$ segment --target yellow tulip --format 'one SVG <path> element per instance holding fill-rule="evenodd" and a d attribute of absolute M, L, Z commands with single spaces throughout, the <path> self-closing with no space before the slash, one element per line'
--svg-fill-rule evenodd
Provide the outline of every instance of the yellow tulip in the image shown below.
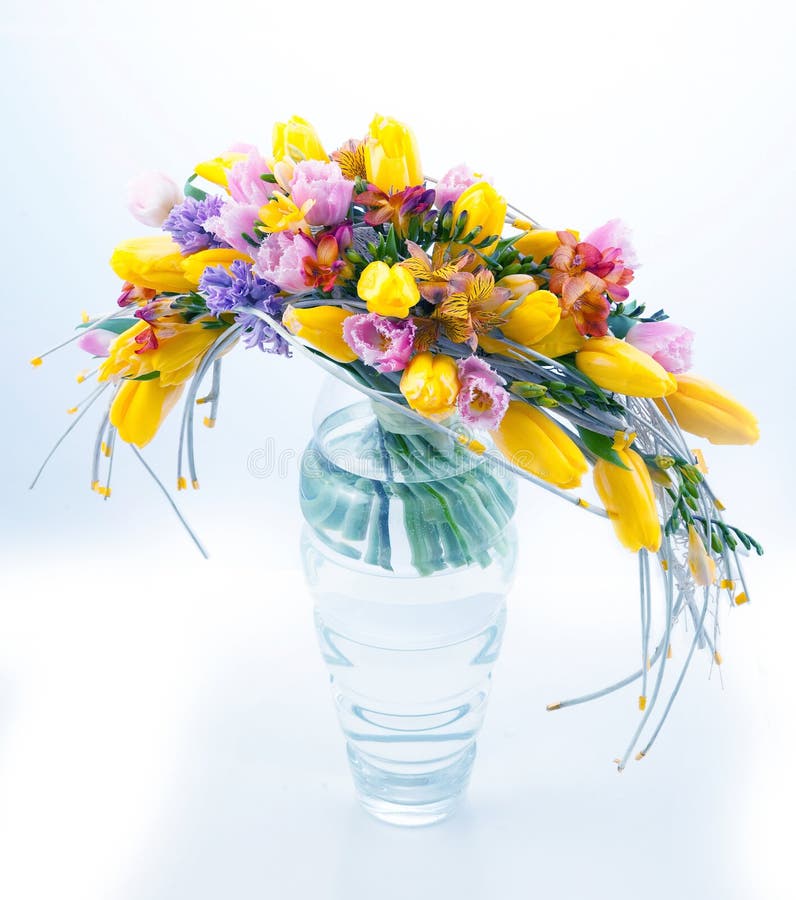
<path fill-rule="evenodd" d="M 652 481 L 646 465 L 638 453 L 628 448 L 615 451 L 627 469 L 603 459 L 598 460 L 594 468 L 594 484 L 620 542 L 631 551 L 636 552 L 643 547 L 655 553 L 661 545 L 662 533 L 656 505 Z"/>
<path fill-rule="evenodd" d="M 143 381 L 127 380 L 123 382 L 116 395 L 110 409 L 110 422 L 117 428 L 120 438 L 128 443 L 143 447 L 152 439 L 170 411 L 177 402 L 185 385 L 164 386 L 158 378 Z"/>
<path fill-rule="evenodd" d="M 531 293 L 537 290 L 538 286 L 533 276 L 525 274 L 515 274 L 502 277 L 496 284 L 497 287 L 509 290 L 511 301 L 517 301 L 523 299 Z"/>
<path fill-rule="evenodd" d="M 534 229 L 529 231 L 515 242 L 514 247 L 525 256 L 530 257 L 540 263 L 545 258 L 551 256 L 561 244 L 556 231 L 540 229 Z M 580 233 L 570 229 L 570 231 L 577 239 Z"/>
<path fill-rule="evenodd" d="M 196 285 L 186 278 L 184 270 L 184 258 L 178 245 L 167 235 L 156 235 L 146 237 L 134 238 L 120 243 L 113 252 L 110 263 L 114 271 L 122 280 L 130 282 L 137 287 L 167 292 L 183 292 L 192 290 Z"/>
<path fill-rule="evenodd" d="M 507 208 L 507 202 L 487 181 L 480 181 L 470 186 L 461 194 L 454 204 L 453 209 L 453 216 L 455 222 L 463 211 L 467 213 L 465 233 L 469 232 L 481 225 L 481 231 L 476 239 L 476 243 L 492 235 L 500 237 L 504 227 Z M 495 246 L 496 242 L 478 250 L 483 254 L 489 254 Z"/>
<path fill-rule="evenodd" d="M 345 341 L 343 335 L 343 322 L 352 314 L 336 306 L 326 305 L 302 308 L 289 305 L 285 310 L 282 321 L 284 326 L 297 336 L 329 357 L 341 363 L 350 363 L 358 358 Z"/>
<path fill-rule="evenodd" d="M 607 336 L 589 339 L 575 357 L 577 368 L 603 389 L 631 396 L 657 398 L 672 394 L 678 387 L 674 377 L 649 355 L 624 341 Z"/>
<path fill-rule="evenodd" d="M 296 116 L 292 116 L 287 123 L 275 123 L 273 130 L 273 153 L 274 161 L 278 162 L 286 158 L 299 162 L 305 160 L 315 160 L 328 161 L 329 159 L 313 126 L 303 118 Z"/>
<path fill-rule="evenodd" d="M 555 327 L 540 341 L 530 346 L 532 350 L 549 358 L 556 358 L 580 350 L 586 342 L 586 338 L 579 332 L 572 317 L 561 318 Z"/>
<path fill-rule="evenodd" d="M 373 261 L 367 265 L 361 274 L 357 286 L 358 296 L 367 303 L 368 312 L 405 319 L 409 311 L 420 299 L 419 291 L 413 275 L 402 265 L 396 264 L 391 267 L 382 261 Z"/>
<path fill-rule="evenodd" d="M 688 559 L 689 569 L 696 584 L 703 587 L 707 587 L 715 582 L 717 569 L 715 562 L 706 550 L 703 542 L 693 524 L 689 524 Z"/>
<path fill-rule="evenodd" d="M 411 186 L 422 185 L 424 180 L 416 139 L 411 129 L 393 118 L 376 115 L 370 125 L 369 133 L 364 145 L 364 155 L 367 180 L 385 193 L 399 192 Z"/>
<path fill-rule="evenodd" d="M 437 419 L 445 418 L 454 411 L 460 387 L 456 362 L 451 357 L 426 351 L 416 355 L 405 369 L 400 382 L 400 389 L 411 408 L 429 417 Z"/>
<path fill-rule="evenodd" d="M 493 434 L 495 444 L 509 461 L 534 475 L 559 487 L 567 489 L 579 486 L 583 475 L 588 469 L 587 461 L 578 447 L 560 426 L 538 409 L 518 400 L 512 400 L 498 428 Z"/>
<path fill-rule="evenodd" d="M 195 170 L 196 174 L 209 181 L 226 189 L 228 185 L 228 176 L 229 172 L 236 162 L 247 159 L 247 154 L 240 152 L 228 152 L 217 157 L 200 163 L 195 166 Z"/>
<path fill-rule="evenodd" d="M 756 416 L 712 382 L 689 375 L 676 375 L 677 391 L 666 398 L 679 426 L 686 431 L 704 438 L 714 444 L 754 444 L 759 438 L 759 428 Z M 658 404 L 668 419 L 669 414 L 664 405 Z"/>
<path fill-rule="evenodd" d="M 185 277 L 194 288 L 198 287 L 202 275 L 206 267 L 222 265 L 228 269 L 234 260 L 240 260 L 251 262 L 251 257 L 237 250 L 229 248 L 215 248 L 197 252 L 184 258 L 184 267 Z"/>
<path fill-rule="evenodd" d="M 507 338 L 525 346 L 530 346 L 542 340 L 555 328 L 559 321 L 561 312 L 557 295 L 545 290 L 539 290 L 529 294 L 516 305 L 514 301 L 509 301 L 500 308 L 499 313 L 507 317 L 507 321 L 501 326 L 501 330 Z"/>

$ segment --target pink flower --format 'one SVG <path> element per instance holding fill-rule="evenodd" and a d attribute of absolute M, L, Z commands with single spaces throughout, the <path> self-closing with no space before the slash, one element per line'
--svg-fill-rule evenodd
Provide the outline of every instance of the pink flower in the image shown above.
<path fill-rule="evenodd" d="M 135 218 L 143 224 L 159 228 L 164 222 L 174 206 L 180 203 L 183 198 L 182 193 L 175 182 L 168 176 L 160 172 L 146 172 L 131 181 L 128 185 L 128 209 Z"/>
<path fill-rule="evenodd" d="M 396 322 L 374 313 L 350 316 L 343 322 L 343 337 L 350 348 L 367 364 L 374 367 L 380 373 L 400 371 L 406 367 L 412 352 L 416 326 L 410 318 Z"/>
<path fill-rule="evenodd" d="M 487 181 L 491 184 L 491 179 L 475 172 L 465 164 L 459 164 L 444 174 L 436 186 L 436 206 L 441 209 L 447 202 L 454 203 L 467 188 L 480 181 Z"/>
<path fill-rule="evenodd" d="M 692 364 L 692 347 L 694 334 L 691 330 L 665 319 L 664 321 L 639 323 L 631 328 L 626 337 L 627 342 L 650 355 L 668 372 L 679 374 L 688 370 Z"/>
<path fill-rule="evenodd" d="M 234 248 L 249 255 L 253 255 L 256 248 L 242 236 L 246 234 L 254 240 L 257 240 L 254 230 L 254 223 L 258 218 L 260 206 L 256 204 L 239 203 L 229 201 L 223 205 L 219 215 L 210 217 L 205 221 L 203 227 Z"/>
<path fill-rule="evenodd" d="M 86 331 L 77 341 L 77 347 L 95 357 L 107 357 L 109 354 L 109 348 L 118 335 L 114 332 L 100 328 L 95 328 Z"/>
<path fill-rule="evenodd" d="M 256 149 L 250 148 L 247 159 L 236 162 L 229 171 L 227 182 L 231 197 L 234 201 L 259 207 L 268 202 L 274 190 L 274 185 L 263 180 L 260 176 L 264 174 L 271 174 L 271 170 L 265 159 L 260 155 Z"/>
<path fill-rule="evenodd" d="M 616 257 L 621 259 L 625 266 L 634 269 L 638 267 L 637 257 L 632 242 L 632 233 L 629 227 L 619 218 L 614 218 L 593 231 L 583 239 L 584 242 L 592 245 L 604 253 L 612 249 L 620 250 Z"/>
<path fill-rule="evenodd" d="M 506 381 L 483 360 L 475 355 L 457 362 L 460 385 L 460 390 L 457 400 L 457 407 L 465 423 L 475 427 L 493 430 L 498 427 L 509 405 L 509 395 L 503 386 Z"/>
<path fill-rule="evenodd" d="M 307 160 L 298 163 L 295 167 L 290 185 L 293 202 L 300 208 L 309 200 L 315 201 L 313 207 L 307 212 L 305 217 L 308 224 L 316 226 L 340 224 L 347 216 L 353 195 L 354 183 L 344 177 L 338 164 L 334 162 L 328 163 L 316 160 Z"/>
<path fill-rule="evenodd" d="M 312 240 L 301 233 L 277 232 L 267 236 L 260 247 L 255 253 L 255 263 L 253 269 L 255 274 L 279 286 L 280 289 L 288 293 L 300 293 L 307 289 L 304 276 L 304 259 L 309 256 L 314 261 L 317 257 L 316 248 Z"/>

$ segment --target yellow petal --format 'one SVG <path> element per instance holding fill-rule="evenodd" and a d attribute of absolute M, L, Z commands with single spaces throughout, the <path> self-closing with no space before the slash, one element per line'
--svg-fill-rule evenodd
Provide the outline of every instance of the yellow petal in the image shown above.
<path fill-rule="evenodd" d="M 594 484 L 620 542 L 631 551 L 636 552 L 643 547 L 654 553 L 659 549 L 662 539 L 662 532 L 651 478 L 643 459 L 632 449 L 616 451 L 626 469 L 602 459 L 598 460 L 594 468 Z"/>
<path fill-rule="evenodd" d="M 120 438 L 126 442 L 142 447 L 149 443 L 168 414 L 178 400 L 183 390 L 183 385 L 168 387 L 162 386 L 157 378 L 143 381 L 125 380 L 117 393 L 110 410 L 110 421 L 118 430 Z"/>
<path fill-rule="evenodd" d="M 676 376 L 677 391 L 667 397 L 667 401 L 680 427 L 691 433 L 705 438 L 714 444 L 721 445 L 732 444 L 736 445 L 753 444 L 759 439 L 759 426 L 754 414 L 714 383 L 691 375 Z M 668 419 L 669 415 L 664 404 L 658 404 Z"/>
<path fill-rule="evenodd" d="M 294 307 L 289 305 L 285 310 L 282 321 L 284 326 L 297 336 L 329 357 L 341 363 L 350 363 L 358 358 L 345 341 L 343 335 L 343 323 L 352 313 L 335 306 L 328 305 L 305 308 Z"/>
<path fill-rule="evenodd" d="M 631 396 L 658 398 L 672 394 L 678 386 L 674 377 L 649 355 L 624 341 L 609 336 L 589 339 L 576 355 L 576 367 L 603 389 Z"/>
<path fill-rule="evenodd" d="M 195 285 L 186 278 L 184 271 L 184 258 L 178 245 L 167 235 L 156 235 L 125 240 L 116 247 L 111 258 L 111 267 L 122 280 L 131 282 L 134 286 L 166 292 L 182 292 L 191 290 Z"/>

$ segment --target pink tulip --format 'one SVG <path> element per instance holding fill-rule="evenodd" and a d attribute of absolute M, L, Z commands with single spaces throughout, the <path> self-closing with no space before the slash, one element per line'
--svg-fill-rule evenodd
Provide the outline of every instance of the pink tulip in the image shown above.
<path fill-rule="evenodd" d="M 690 330 L 668 320 L 654 322 L 642 322 L 632 327 L 626 337 L 628 343 L 652 356 L 663 368 L 672 373 L 679 374 L 688 370 L 692 364 L 692 348 L 694 333 Z"/>
<path fill-rule="evenodd" d="M 256 204 L 237 203 L 229 200 L 222 208 L 218 216 L 209 217 L 204 224 L 205 229 L 211 232 L 235 249 L 252 256 L 257 249 L 244 238 L 242 234 L 247 234 L 252 240 L 257 240 L 254 231 L 254 223 L 258 219 L 260 206 Z"/>
<path fill-rule="evenodd" d="M 441 209 L 447 202 L 455 203 L 463 192 L 472 185 L 481 181 L 492 182 L 489 178 L 478 174 L 465 164 L 459 164 L 445 173 L 435 187 L 437 208 Z"/>
<path fill-rule="evenodd" d="M 308 160 L 297 163 L 290 182 L 292 200 L 300 208 L 310 199 L 315 203 L 305 216 L 307 223 L 314 226 L 325 226 L 338 224 L 347 217 L 352 198 L 354 183 L 344 177 L 338 164 L 334 162 L 328 163 L 316 160 Z"/>
<path fill-rule="evenodd" d="M 457 362 L 460 389 L 457 400 L 457 407 L 464 422 L 474 427 L 493 430 L 498 427 L 509 405 L 509 395 L 503 386 L 506 381 L 482 359 L 476 356 L 471 356 Z"/>
<path fill-rule="evenodd" d="M 632 240 L 632 233 L 629 227 L 620 218 L 615 218 L 594 230 L 588 235 L 582 239 L 584 243 L 591 244 L 605 254 L 610 249 L 616 249 L 620 251 L 617 255 L 626 267 L 633 269 L 638 268 L 638 262 Z"/>
<path fill-rule="evenodd" d="M 182 193 L 175 182 L 168 176 L 160 172 L 146 172 L 131 181 L 128 185 L 128 209 L 135 218 L 143 224 L 155 227 L 160 227 L 166 219 L 174 206 L 180 203 L 183 198 Z"/>
<path fill-rule="evenodd" d="M 273 184 L 263 180 L 260 176 L 266 174 L 271 174 L 271 169 L 266 161 L 255 148 L 251 148 L 246 159 L 235 162 L 228 174 L 227 183 L 232 199 L 238 203 L 261 206 L 268 202 L 274 190 Z"/>
<path fill-rule="evenodd" d="M 304 259 L 308 256 L 314 260 L 318 257 L 314 242 L 301 233 L 278 232 L 268 235 L 255 255 L 254 273 L 278 286 L 282 290 L 288 293 L 299 293 L 308 289 L 305 279 Z"/>
<path fill-rule="evenodd" d="M 78 340 L 77 344 L 80 349 L 95 357 L 107 357 L 109 354 L 109 347 L 118 335 L 114 332 L 100 328 L 95 328 L 86 331 Z"/>
<path fill-rule="evenodd" d="M 395 372 L 405 369 L 412 353 L 416 327 L 412 319 L 405 319 L 397 322 L 374 313 L 350 316 L 343 322 L 343 337 L 351 349 L 367 364 L 374 367 L 380 373 Z"/>

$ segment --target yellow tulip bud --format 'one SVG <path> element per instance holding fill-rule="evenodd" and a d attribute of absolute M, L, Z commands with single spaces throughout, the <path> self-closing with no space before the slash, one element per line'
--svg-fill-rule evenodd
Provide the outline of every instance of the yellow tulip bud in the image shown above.
<path fill-rule="evenodd" d="M 399 192 L 411 186 L 422 185 L 424 180 L 416 139 L 411 129 L 394 119 L 376 115 L 371 123 L 368 136 L 364 145 L 365 168 L 367 180 L 385 193 Z"/>
<path fill-rule="evenodd" d="M 460 386 L 456 361 L 450 357 L 425 351 L 416 355 L 405 369 L 400 382 L 400 389 L 411 408 L 431 418 L 440 419 L 453 413 Z"/>
<path fill-rule="evenodd" d="M 367 303 L 368 312 L 405 319 L 409 311 L 421 298 L 414 278 L 408 269 L 398 263 L 391 267 L 382 261 L 374 261 L 367 265 L 360 276 L 357 286 L 358 296 Z"/>
<path fill-rule="evenodd" d="M 693 524 L 689 524 L 688 559 L 689 569 L 696 584 L 703 587 L 707 587 L 715 582 L 717 569 L 715 562 L 706 550 L 703 542 Z"/>
<path fill-rule="evenodd" d="M 554 358 L 575 352 L 581 349 L 586 342 L 586 338 L 579 332 L 572 317 L 561 318 L 549 333 L 540 341 L 534 344 L 529 348 L 549 358 Z"/>
<path fill-rule="evenodd" d="M 500 237 L 504 227 L 507 208 L 507 202 L 487 181 L 480 181 L 470 186 L 461 194 L 454 204 L 453 209 L 453 217 L 455 222 L 463 211 L 467 213 L 465 233 L 469 232 L 481 225 L 481 231 L 476 239 L 476 243 L 492 235 Z M 483 254 L 489 254 L 495 246 L 496 242 L 478 250 Z"/>
<path fill-rule="evenodd" d="M 676 379 L 648 354 L 621 340 L 608 336 L 589 339 L 576 355 L 576 367 L 603 389 L 631 396 L 655 398 L 663 397 L 673 393 L 677 387 Z"/>
<path fill-rule="evenodd" d="M 116 394 L 110 409 L 110 422 L 117 428 L 120 438 L 126 442 L 143 448 L 155 435 L 160 426 L 181 395 L 184 385 L 163 386 L 158 378 L 143 381 L 125 380 Z"/>
<path fill-rule="evenodd" d="M 513 300 L 501 306 L 500 314 L 507 317 L 507 321 L 501 326 L 501 330 L 507 338 L 525 346 L 530 346 L 540 341 L 548 335 L 559 322 L 561 312 L 557 295 L 545 290 L 539 290 L 529 294 L 517 306 Z"/>
<path fill-rule="evenodd" d="M 209 181 L 226 189 L 228 184 L 228 176 L 229 172 L 236 162 L 247 159 L 247 154 L 240 152 L 228 152 L 217 157 L 200 163 L 195 166 L 195 170 L 196 174 Z"/>
<path fill-rule="evenodd" d="M 206 267 L 222 265 L 228 269 L 235 260 L 243 260 L 251 263 L 251 257 L 237 250 L 228 248 L 215 248 L 201 251 L 184 258 L 183 262 L 185 278 L 196 288 Z"/>
<path fill-rule="evenodd" d="M 514 274 L 503 277 L 496 283 L 496 287 L 506 289 L 510 291 L 510 301 L 516 301 L 523 299 L 531 293 L 537 290 L 538 286 L 533 276 L 525 274 Z"/>
<path fill-rule="evenodd" d="M 579 487 L 583 475 L 588 469 L 587 461 L 578 447 L 560 426 L 541 411 L 519 400 L 512 400 L 498 428 L 493 434 L 495 444 L 511 463 L 550 483 L 565 489 Z"/>
<path fill-rule="evenodd" d="M 631 551 L 636 552 L 643 547 L 655 553 L 661 545 L 662 534 L 651 477 L 645 463 L 638 453 L 628 448 L 615 451 L 626 469 L 603 459 L 598 460 L 594 468 L 594 484 L 620 542 Z"/>
<path fill-rule="evenodd" d="M 666 398 L 679 426 L 690 433 L 703 437 L 714 444 L 754 444 L 759 438 L 759 428 L 756 416 L 716 385 L 711 382 L 689 375 L 676 375 L 677 391 Z M 668 419 L 669 414 L 664 405 L 658 404 Z"/>
<path fill-rule="evenodd" d="M 182 292 L 192 290 L 196 285 L 186 278 L 184 271 L 184 258 L 178 245 L 167 235 L 155 235 L 127 240 L 119 244 L 113 252 L 110 263 L 114 271 L 122 280 L 130 282 L 137 287 L 169 292 Z"/>
<path fill-rule="evenodd" d="M 342 363 L 352 362 L 358 358 L 345 341 L 343 335 L 343 323 L 352 313 L 335 306 L 325 305 L 313 307 L 301 308 L 288 305 L 284 312 L 282 322 L 291 332 L 332 359 Z"/>
<path fill-rule="evenodd" d="M 545 258 L 551 256 L 561 244 L 556 231 L 539 229 L 529 231 L 515 242 L 514 247 L 525 256 L 530 257 L 539 263 Z M 579 239 L 579 232 L 569 229 L 575 237 Z"/>
<path fill-rule="evenodd" d="M 286 158 L 299 162 L 305 160 L 315 160 L 328 161 L 329 157 L 324 150 L 316 131 L 310 123 L 298 116 L 292 116 L 287 123 L 275 123 L 273 130 L 273 153 L 274 161 L 278 162 Z"/>

